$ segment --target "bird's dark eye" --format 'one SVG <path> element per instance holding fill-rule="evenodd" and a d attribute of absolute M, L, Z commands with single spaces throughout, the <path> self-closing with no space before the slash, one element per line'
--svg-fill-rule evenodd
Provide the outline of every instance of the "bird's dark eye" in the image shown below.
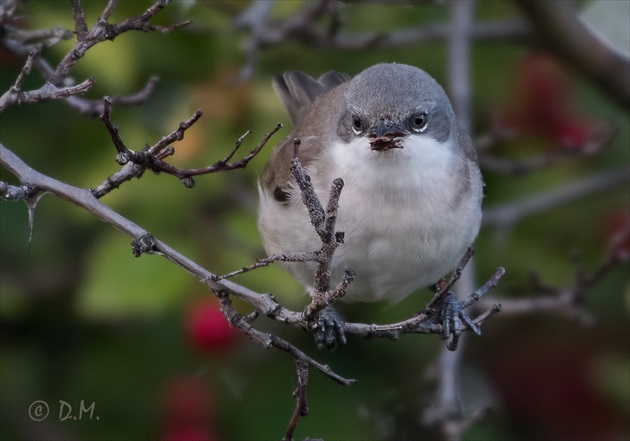
<path fill-rule="evenodd" d="M 360 134 L 364 131 L 365 127 L 363 120 L 358 116 L 354 115 L 352 117 L 352 127 L 355 133 L 355 134 L 359 135 Z"/>
<path fill-rule="evenodd" d="M 411 130 L 417 133 L 421 133 L 424 132 L 427 126 L 428 116 L 426 112 L 423 112 L 412 115 L 409 121 L 409 126 Z"/>

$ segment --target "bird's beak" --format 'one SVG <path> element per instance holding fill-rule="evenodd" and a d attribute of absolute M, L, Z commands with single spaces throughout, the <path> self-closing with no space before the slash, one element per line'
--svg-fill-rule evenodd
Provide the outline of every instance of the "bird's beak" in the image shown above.
<path fill-rule="evenodd" d="M 408 134 L 400 128 L 395 122 L 388 119 L 381 119 L 370 131 L 368 136 L 370 139 L 370 146 L 372 150 L 379 151 L 386 151 L 395 148 L 402 148 L 402 138 Z"/>

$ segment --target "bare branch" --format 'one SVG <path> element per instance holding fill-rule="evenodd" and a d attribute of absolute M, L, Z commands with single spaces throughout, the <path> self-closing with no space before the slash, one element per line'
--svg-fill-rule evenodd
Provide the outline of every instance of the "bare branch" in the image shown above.
<path fill-rule="evenodd" d="M 102 100 L 91 100 L 82 98 L 78 95 L 72 95 L 66 97 L 63 101 L 86 116 L 94 117 L 100 115 L 103 111 L 103 104 Z M 157 77 L 152 77 L 141 91 L 131 96 L 115 97 L 112 98 L 112 103 L 116 105 L 125 105 L 129 106 L 142 104 L 147 99 L 154 89 L 158 79 Z M 8 40 L 4 40 L 3 43 L 10 51 L 19 56 L 28 56 L 30 52 L 40 46 L 28 45 L 20 41 Z M 33 58 L 32 63 L 33 67 L 40 71 L 44 78 L 48 78 L 54 75 L 54 68 L 40 55 Z M 18 102 L 7 91 L 4 96 L 0 99 L 0 110 Z M 74 81 L 70 78 L 65 78 L 62 82 L 63 86 L 68 87 L 74 86 Z M 45 99 L 59 99 L 59 96 Z M 25 102 L 20 102 L 20 104 L 25 104 Z M 8 100 L 14 100 L 9 103 Z"/>
<path fill-rule="evenodd" d="M 460 260 L 451 277 L 447 282 L 443 279 L 436 284 L 436 292 L 434 296 L 425 309 L 434 310 L 441 301 L 444 296 L 460 278 L 464 269 L 474 254 L 474 250 L 473 247 L 469 247 L 464 255 Z"/>
<path fill-rule="evenodd" d="M 123 165 L 130 161 L 134 163 L 134 159 L 138 160 L 140 154 L 132 151 L 126 147 L 119 134 L 118 127 L 114 125 L 111 119 L 111 99 L 106 96 L 103 101 L 103 105 L 104 109 L 101 118 L 109 133 L 113 143 L 118 153 L 116 160 L 120 165 Z"/>
<path fill-rule="evenodd" d="M 231 163 L 229 161 L 240 147 L 243 140 L 251 131 L 248 131 L 238 139 L 233 150 L 224 158 L 209 166 L 195 169 L 180 169 L 170 165 L 161 161 L 156 161 L 152 169 L 157 172 L 164 172 L 172 175 L 184 180 L 189 179 L 193 176 L 208 174 L 220 171 L 227 171 L 246 167 L 251 160 L 259 153 L 273 135 L 284 126 L 279 122 L 270 132 L 266 133 L 260 143 L 245 156 L 239 160 Z"/>
<path fill-rule="evenodd" d="M 483 225 L 501 228 L 508 228 L 524 218 L 550 209 L 559 205 L 626 183 L 630 180 L 630 167 L 624 167 L 618 170 L 605 172 L 595 176 L 577 180 L 542 194 L 532 196 L 521 200 L 496 207 L 491 207 L 484 210 Z"/>
<path fill-rule="evenodd" d="M 104 20 L 100 19 L 89 32 L 83 34 L 83 38 L 78 38 L 77 44 L 71 49 L 61 61 L 48 81 L 54 84 L 58 84 L 69 75 L 70 71 L 74 66 L 78 60 L 82 58 L 88 50 L 97 44 L 107 40 L 113 40 L 118 36 L 130 30 L 153 31 L 168 32 L 190 23 L 187 22 L 167 27 L 154 26 L 149 23 L 151 19 L 165 7 L 171 0 L 156 0 L 158 1 L 138 16 L 127 19 L 118 24 L 111 24 Z M 110 1 L 103 12 L 102 17 L 107 17 L 111 14 L 116 2 Z M 73 8 L 78 9 L 74 12 L 75 17 L 83 15 L 79 1 L 77 0 L 73 4 Z"/>
<path fill-rule="evenodd" d="M 1 198 L 7 201 L 14 201 L 27 200 L 31 198 L 36 195 L 40 190 L 28 184 L 24 184 L 20 186 L 11 185 L 3 181 L 0 181 L 0 198 Z"/>
<path fill-rule="evenodd" d="M 356 323 L 345 323 L 345 329 L 346 333 L 368 338 L 377 337 L 382 337 L 394 340 L 398 339 L 402 333 L 426 333 L 443 334 L 443 325 L 435 321 L 435 311 L 425 308 L 416 316 L 400 322 L 384 325 L 368 325 Z M 495 287 L 506 271 L 502 268 L 498 268 L 488 281 L 480 288 L 462 301 L 463 304 L 469 306 L 477 301 Z M 484 304 L 483 307 L 489 309 L 471 321 L 475 326 L 479 326 L 488 318 L 501 310 L 501 306 L 494 304 L 490 305 Z M 464 330 L 472 330 L 467 325 Z"/>
<path fill-rule="evenodd" d="M 118 3 L 118 0 L 109 0 L 100 17 L 100 21 L 107 22 L 110 18 L 114 11 Z"/>
<path fill-rule="evenodd" d="M 3 34 L 0 38 L 3 45 L 10 45 L 10 42 L 21 42 L 21 50 L 19 50 L 19 55 L 26 55 L 36 47 L 48 48 L 53 46 L 64 40 L 68 40 L 74 36 L 72 31 L 59 27 L 55 27 L 43 29 L 31 30 L 15 28 L 7 24 L 3 25 Z M 15 52 L 14 48 L 10 49 Z"/>
<path fill-rule="evenodd" d="M 281 128 L 283 124 L 277 124 L 273 130 L 265 134 L 261 142 L 245 156 L 236 162 L 229 162 L 241 145 L 244 139 L 250 132 L 249 130 L 237 140 L 234 147 L 226 157 L 207 167 L 192 169 L 180 169 L 163 161 L 165 157 L 172 155 L 175 151 L 169 144 L 183 139 L 185 131 L 191 127 L 202 115 L 201 111 L 197 110 L 190 119 L 181 123 L 177 129 L 164 137 L 154 145 L 145 147 L 142 151 L 134 151 L 126 147 L 111 119 L 111 100 L 107 96 L 104 101 L 104 112 L 101 118 L 111 136 L 118 153 L 116 161 L 125 167 L 120 171 L 108 178 L 93 191 L 94 196 L 99 198 L 117 187 L 122 183 L 134 177 L 140 177 L 147 168 L 157 173 L 163 172 L 174 176 L 180 179 L 186 187 L 191 188 L 195 185 L 192 176 L 201 175 L 243 168 L 259 153 L 273 135 Z"/>
<path fill-rule="evenodd" d="M 56 67 L 52 68 L 46 61 L 32 55 L 34 50 L 39 50 L 39 46 L 31 46 L 28 42 L 37 39 L 48 38 L 52 35 L 55 39 L 48 44 L 57 43 L 62 38 L 68 38 L 68 33 L 57 28 L 37 33 L 14 30 L 10 27 L 6 35 L 1 36 L 5 47 L 19 55 L 30 55 L 13 87 L 0 98 L 0 112 L 12 105 L 60 99 L 82 94 L 88 91 L 94 83 L 96 79 L 90 78 L 77 85 L 67 77 L 76 63 L 92 46 L 107 40 L 112 40 L 119 35 L 130 30 L 169 32 L 189 23 L 187 22 L 166 27 L 152 25 L 148 22 L 168 4 L 170 0 L 159 0 L 140 15 L 126 20 L 118 24 L 109 24 L 106 20 L 111 14 L 117 2 L 110 1 L 103 12 L 100 19 L 92 29 L 88 30 L 85 20 L 85 15 L 79 0 L 73 0 L 72 4 L 77 42 Z M 19 92 L 23 78 L 30 70 L 34 62 L 46 79 L 46 84 L 34 91 Z M 155 87 L 156 79 L 151 79 L 142 91 L 132 97 L 118 98 L 117 102 L 131 105 L 142 103 Z M 98 114 L 101 107 L 93 101 L 65 100 L 86 115 Z"/>
<path fill-rule="evenodd" d="M 345 50 L 354 50 L 408 46 L 445 40 L 449 38 L 453 29 L 450 23 L 433 24 L 414 28 L 394 30 L 390 32 L 349 34 L 340 32 L 340 25 L 343 21 L 340 9 L 336 3 L 328 0 L 307 3 L 302 9 L 285 20 L 275 21 L 268 21 L 268 14 L 274 2 L 267 0 L 257 0 L 235 20 L 235 27 L 250 29 L 250 37 L 244 46 L 246 61 L 241 74 L 241 79 L 249 79 L 253 73 L 258 59 L 258 52 L 262 49 L 266 49 L 289 41 L 293 42 L 298 41 L 306 46 L 317 47 L 328 47 Z M 531 32 L 528 24 L 521 19 L 474 24 L 470 29 L 469 38 L 478 41 L 505 41 L 521 43 L 531 41 Z M 318 23 L 323 18 L 328 19 L 327 26 L 320 27 Z"/>
<path fill-rule="evenodd" d="M 296 388 L 293 394 L 296 399 L 296 406 L 282 441 L 293 441 L 293 435 L 300 417 L 308 415 L 308 406 L 306 396 L 307 392 L 308 374 L 309 373 L 307 364 L 300 360 L 295 360 L 296 367 L 297 379 L 298 379 Z"/>
<path fill-rule="evenodd" d="M 134 239 L 134 243 L 141 244 L 147 243 L 151 245 L 139 248 L 139 252 L 149 252 L 159 254 L 191 273 L 210 287 L 215 292 L 224 291 L 237 296 L 250 304 L 265 315 L 278 320 L 310 330 L 308 321 L 304 319 L 303 314 L 285 309 L 270 296 L 256 293 L 246 288 L 218 277 L 156 239 L 145 240 L 149 235 L 146 231 L 101 203 L 87 190 L 82 190 L 52 179 L 33 170 L 5 147 L 0 144 L 0 163 L 23 182 L 27 182 L 31 188 L 49 192 L 89 211 L 98 218 L 114 226 Z M 347 332 L 366 337 L 380 336 L 394 339 L 402 332 L 438 333 L 442 332 L 442 327 L 431 322 L 426 316 L 419 316 L 397 324 L 380 326 L 346 323 L 344 328 Z M 343 284 L 350 283 L 347 277 L 335 291 L 343 290 Z M 472 295 L 476 298 L 485 294 L 484 290 Z M 473 322 L 479 324 L 480 318 Z M 278 345 L 285 345 L 279 341 Z"/>
<path fill-rule="evenodd" d="M 159 78 L 155 76 L 150 78 L 142 89 L 133 95 L 123 96 L 115 96 L 110 98 L 111 104 L 114 106 L 135 106 L 143 104 L 147 100 L 154 90 L 159 80 Z M 80 98 L 76 96 L 66 100 L 70 105 L 84 115 L 90 117 L 96 117 L 104 113 L 104 101 L 100 99 L 93 100 Z"/>
<path fill-rule="evenodd" d="M 471 63 L 470 59 L 473 24 L 474 2 L 458 0 L 451 3 L 449 24 L 452 30 L 448 35 L 448 65 L 449 79 L 448 88 L 453 100 L 453 106 L 459 122 L 466 131 L 470 132 L 472 119 L 470 102 L 471 92 Z M 450 441 L 459 441 L 463 432 L 460 431 L 461 423 L 460 406 L 457 387 L 464 350 L 452 351 L 451 345 L 465 345 L 465 337 L 460 343 L 460 336 L 455 332 L 450 343 L 444 347 L 437 361 L 437 386 L 432 406 L 425 408 L 423 418 L 425 423 L 439 424 L 444 437 Z M 472 249 L 469 249 L 456 269 L 450 283 L 459 280 L 466 266 L 472 257 Z M 470 265 L 467 276 L 462 280 L 461 288 L 468 292 L 475 288 L 474 266 Z M 481 328 L 469 319 L 464 324 L 478 334 Z M 500 267 L 490 280 L 499 279 L 505 271 Z M 435 305 L 439 298 L 439 291 L 431 302 Z M 442 296 L 448 294 L 449 287 L 444 287 Z M 493 308 L 482 315 L 491 316 Z M 497 283 L 483 285 L 491 287 Z"/>
<path fill-rule="evenodd" d="M 132 96 L 92 101 L 80 98 L 94 83 L 93 78 L 76 85 L 69 75 L 76 62 L 94 45 L 130 30 L 169 32 L 189 22 L 164 27 L 151 24 L 151 20 L 169 1 L 159 0 L 139 15 L 116 24 L 108 23 L 118 1 L 109 0 L 93 29 L 88 29 L 80 0 L 71 0 L 78 43 L 55 68 L 38 54 L 38 48 L 61 41 L 68 33 L 57 30 L 5 32 L 0 38 L 9 51 L 28 57 L 13 86 L 0 99 L 0 110 L 14 104 L 30 103 L 52 99 L 63 99 L 86 115 L 100 115 L 116 148 L 122 168 L 93 190 L 79 189 L 45 176 L 32 169 L 6 148 L 0 144 L 0 163 L 20 179 L 22 186 L 12 186 L 0 180 L 0 197 L 9 200 L 29 200 L 44 192 L 49 192 L 87 210 L 132 237 L 133 255 L 150 254 L 160 255 L 189 272 L 208 286 L 220 300 L 222 310 L 229 322 L 264 347 L 282 350 L 294 359 L 297 375 L 296 406 L 284 436 L 292 440 L 299 418 L 308 414 L 307 389 L 310 368 L 314 368 L 341 385 L 348 386 L 355 381 L 339 375 L 279 336 L 257 330 L 251 323 L 261 315 L 311 331 L 314 318 L 326 307 L 344 295 L 355 274 L 348 270 L 335 287 L 331 286 L 331 263 L 336 249 L 344 240 L 343 233 L 335 231 L 339 198 L 343 187 L 341 179 L 332 182 L 327 206 L 323 207 L 298 159 L 296 142 L 291 171 L 299 186 L 313 225 L 322 242 L 321 249 L 313 252 L 270 256 L 242 269 L 218 277 L 96 200 L 133 177 L 140 177 L 146 169 L 176 176 L 189 187 L 194 184 L 193 176 L 246 167 L 282 125 L 266 134 L 258 145 L 240 160 L 233 160 L 249 132 L 242 135 L 224 158 L 209 166 L 195 169 L 180 169 L 164 162 L 175 151 L 173 146 L 202 115 L 199 111 L 153 145 L 136 152 L 127 147 L 111 117 L 112 105 L 131 105 L 144 102 L 156 85 L 157 78 L 151 78 L 142 91 Z M 267 21 L 271 1 L 257 0 L 241 17 L 241 25 L 252 29 L 247 53 L 251 74 L 259 49 L 291 39 L 307 44 L 348 49 L 396 46 L 449 38 L 453 101 L 462 125 L 469 126 L 469 45 L 472 40 L 497 39 L 529 42 L 532 32 L 523 21 L 472 24 L 472 6 L 463 0 L 454 4 L 452 23 L 395 31 L 383 34 L 345 35 L 340 33 L 340 10 L 334 1 L 310 2 L 294 16 L 276 25 Z M 289 311 L 268 294 L 257 293 L 226 279 L 278 262 L 317 262 L 312 300 L 303 312 Z M 600 265 L 588 273 L 576 271 L 574 283 L 566 289 L 539 284 L 536 288 L 550 295 L 520 303 L 506 298 L 503 308 L 509 313 L 547 310 L 585 316 L 577 305 L 588 288 L 592 287 L 625 257 L 623 245 L 630 233 L 626 231 L 613 241 Z M 524 217 L 567 201 L 629 181 L 629 168 L 614 173 L 575 183 L 545 195 L 533 197 L 512 205 L 486 210 L 486 225 L 506 227 Z M 450 326 L 438 320 L 447 294 L 461 275 L 473 253 L 469 250 L 448 282 L 443 281 L 425 308 L 412 318 L 397 323 L 382 325 L 343 323 L 344 332 L 362 337 L 398 338 L 402 333 L 445 333 Z M 457 411 L 455 380 L 462 355 L 461 349 L 455 356 L 445 351 L 440 361 L 441 375 L 437 418 L 447 439 L 458 439 L 481 412 L 462 419 Z M 495 287 L 505 271 L 499 267 L 485 284 L 456 305 L 463 308 L 476 304 L 485 308 L 474 320 L 463 321 L 462 331 L 478 332 L 484 321 L 501 310 L 501 305 L 483 297 Z M 481 154 L 481 162 L 486 168 L 509 173 L 523 173 L 564 160 L 570 155 L 546 155 L 510 162 Z M 21 92 L 23 81 L 34 66 L 48 80 L 44 86 L 34 91 Z M 597 153 L 608 139 L 596 139 L 577 152 L 576 157 Z M 241 299 L 255 308 L 253 313 L 243 317 L 232 305 L 231 295 Z M 321 28 L 316 22 L 327 19 L 327 27 Z M 475 287 L 467 287 L 463 292 L 471 292 Z"/>
<path fill-rule="evenodd" d="M 46 191 L 85 209 L 100 219 L 133 238 L 137 254 L 143 253 L 158 254 L 179 266 L 201 280 L 216 293 L 231 293 L 246 301 L 264 314 L 282 321 L 307 327 L 300 313 L 290 311 L 283 308 L 269 296 L 257 293 L 246 288 L 228 281 L 216 282 L 216 276 L 162 242 L 151 236 L 148 232 L 100 202 L 89 191 L 68 185 L 35 171 L 0 143 L 0 163 L 23 182 L 35 191 Z M 275 347 L 288 353 L 297 360 L 302 360 L 340 384 L 346 386 L 355 382 L 338 375 L 328 367 L 312 359 L 292 345 L 276 336 L 261 332 L 252 327 L 246 319 L 234 310 L 230 310 L 231 304 L 228 297 L 222 294 L 218 296 L 221 301 L 222 307 L 233 325 L 238 327 L 253 339 L 266 347 Z"/>
<path fill-rule="evenodd" d="M 518 5 L 541 36 L 540 42 L 553 50 L 556 54 L 581 72 L 595 84 L 614 101 L 622 105 L 626 108 L 630 107 L 630 60 L 613 51 L 599 40 L 579 19 L 576 14 L 573 2 L 560 2 L 541 0 L 517 0 Z"/>
<path fill-rule="evenodd" d="M 219 280 L 231 278 L 259 268 L 266 267 L 276 262 L 294 262 L 292 263 L 301 262 L 317 262 L 321 260 L 320 253 L 316 252 L 307 253 L 301 253 L 286 255 L 272 255 L 261 259 L 257 259 L 256 263 L 217 277 L 216 280 Z"/>
<path fill-rule="evenodd" d="M 88 33 L 88 29 L 86 21 L 84 12 L 79 0 L 72 0 L 72 8 L 75 24 L 75 32 L 79 41 L 84 40 Z"/>
<path fill-rule="evenodd" d="M 428 25 L 406 29 L 399 29 L 386 33 L 343 34 L 329 29 L 322 29 L 316 26 L 316 20 L 328 13 L 332 22 L 338 23 L 338 11 L 332 2 L 321 1 L 305 6 L 302 10 L 282 22 L 266 23 L 267 13 L 253 15 L 249 9 L 235 21 L 237 27 L 249 27 L 252 31 L 252 43 L 261 48 L 266 48 L 286 42 L 297 40 L 306 45 L 320 47 L 325 46 L 348 50 L 356 50 L 380 47 L 397 47 L 445 40 L 449 38 L 452 28 L 449 23 Z M 525 42 L 530 40 L 532 35 L 529 26 L 522 20 L 507 20 L 494 22 L 478 23 L 471 27 L 469 34 L 471 39 L 481 41 L 502 41 Z M 272 3 L 265 0 L 261 3 Z"/>
<path fill-rule="evenodd" d="M 335 373 L 327 366 L 316 361 L 294 346 L 277 336 L 259 331 L 253 327 L 249 321 L 234 308 L 230 299 L 227 291 L 213 289 L 220 301 L 222 311 L 230 323 L 232 325 L 242 330 L 243 332 L 266 348 L 274 347 L 288 353 L 298 362 L 305 366 L 313 367 L 336 382 L 343 386 L 351 386 L 357 380 L 347 379 Z"/>
<path fill-rule="evenodd" d="M 13 19 L 15 12 L 17 9 L 17 0 L 5 0 L 0 3 L 0 24 L 4 25 Z"/>
<path fill-rule="evenodd" d="M 74 95 L 83 94 L 89 90 L 95 82 L 94 78 L 90 78 L 79 85 L 66 87 L 54 87 L 48 83 L 36 90 L 25 92 L 21 91 L 22 84 L 24 79 L 30 72 L 34 62 L 41 50 L 41 46 L 35 46 L 30 52 L 23 67 L 11 88 L 0 97 L 0 112 L 4 110 L 8 107 L 15 104 L 19 105 L 51 100 L 63 99 Z"/>
<path fill-rule="evenodd" d="M 40 52 L 42 48 L 38 46 L 31 50 L 28 56 L 22 69 L 18 75 L 14 83 L 11 87 L 0 99 L 0 111 L 7 105 L 4 104 L 5 100 L 10 98 L 5 98 L 6 95 L 13 95 L 17 96 L 21 89 L 24 78 L 30 73 L 35 58 Z"/>
<path fill-rule="evenodd" d="M 567 161 L 568 160 L 589 157 L 598 154 L 616 136 L 618 129 L 608 124 L 601 124 L 591 135 L 581 147 L 568 149 L 560 147 L 554 149 L 548 153 L 516 159 L 507 159 L 494 156 L 488 151 L 492 145 L 503 139 L 503 137 L 489 134 L 483 137 L 476 145 L 481 151 L 479 155 L 479 162 L 482 169 L 484 170 L 508 174 L 515 176 L 521 176 L 553 166 Z"/>
<path fill-rule="evenodd" d="M 330 292 L 330 283 L 332 260 L 337 247 L 343 243 L 345 233 L 335 231 L 339 198 L 344 185 L 343 180 L 338 178 L 333 181 L 330 192 L 328 204 L 325 212 L 311 183 L 310 178 L 300 163 L 298 154 L 300 143 L 300 139 L 294 139 L 294 153 L 291 163 L 291 172 L 300 190 L 303 204 L 307 208 L 311 222 L 322 243 L 322 247 L 318 253 L 319 260 L 314 278 L 313 291 L 311 295 L 311 301 L 304 311 L 304 316 L 308 321 L 312 321 L 318 316 L 319 312 L 328 306 L 337 298 L 343 296 L 348 285 L 354 279 L 354 274 L 351 269 L 346 269 L 346 276 L 333 292 Z"/>
<path fill-rule="evenodd" d="M 503 312 L 508 315 L 520 315 L 544 312 L 553 312 L 562 314 L 570 318 L 576 318 L 586 323 L 591 323 L 593 319 L 588 312 L 584 310 L 581 304 L 588 290 L 592 288 L 621 263 L 629 259 L 626 248 L 630 235 L 630 227 L 627 228 L 611 238 L 606 251 L 599 264 L 589 273 L 584 273 L 578 262 L 575 270 L 572 283 L 565 287 L 556 287 L 543 283 L 536 274 L 532 274 L 533 291 L 537 293 L 544 293 L 544 296 L 526 296 L 522 298 L 515 298 L 493 299 L 501 302 Z M 479 302 L 481 307 L 487 307 L 490 300 L 486 299 Z"/>
<path fill-rule="evenodd" d="M 250 132 L 248 131 L 237 140 L 233 149 L 222 159 L 207 167 L 192 169 L 180 169 L 163 161 L 168 156 L 174 154 L 173 142 L 182 140 L 185 132 L 203 115 L 199 109 L 188 120 L 181 123 L 177 129 L 162 138 L 154 145 L 145 147 L 142 151 L 134 151 L 126 147 L 111 119 L 111 112 L 112 100 L 107 96 L 103 102 L 104 110 L 102 119 L 110 135 L 118 153 L 116 160 L 119 164 L 124 165 L 123 169 L 108 178 L 96 188 L 92 190 L 95 197 L 100 198 L 123 183 L 133 178 L 142 176 L 145 170 L 149 169 L 157 173 L 163 172 L 178 177 L 189 189 L 195 185 L 192 176 L 201 175 L 243 168 L 260 152 L 274 134 L 281 128 L 283 124 L 277 124 L 273 130 L 265 134 L 260 143 L 239 161 L 229 162 L 241 146 L 244 139 Z M 230 277 L 237 274 L 231 274 L 223 277 Z"/>

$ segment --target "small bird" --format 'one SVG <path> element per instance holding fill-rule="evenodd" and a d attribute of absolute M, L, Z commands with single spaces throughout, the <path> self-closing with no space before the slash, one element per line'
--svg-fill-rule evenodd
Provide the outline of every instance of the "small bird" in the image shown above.
<path fill-rule="evenodd" d="M 345 185 L 340 197 L 336 229 L 345 233 L 344 243 L 336 250 L 332 263 L 331 287 L 340 281 L 346 269 L 352 269 L 356 275 L 342 302 L 399 301 L 418 289 L 433 285 L 455 267 L 477 236 L 480 227 L 483 183 L 474 146 L 468 134 L 458 126 L 450 101 L 441 86 L 425 71 L 409 65 L 390 63 L 371 66 L 353 78 L 331 70 L 316 79 L 298 71 L 289 71 L 273 79 L 273 86 L 280 97 L 294 126 L 293 132 L 273 149 L 259 184 L 258 225 L 266 252 L 271 255 L 314 251 L 321 249 L 321 241 L 313 227 L 290 168 L 294 150 L 294 139 L 300 139 L 299 158 L 323 206 L 327 203 L 331 184 L 337 178 L 343 179 Z M 283 264 L 291 275 L 312 294 L 316 262 Z M 320 324 L 340 330 L 337 317 Z"/>

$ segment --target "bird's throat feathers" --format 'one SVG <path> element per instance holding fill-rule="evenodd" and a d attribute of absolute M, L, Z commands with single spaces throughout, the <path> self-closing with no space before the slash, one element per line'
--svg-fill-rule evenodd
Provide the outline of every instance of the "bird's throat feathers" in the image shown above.
<path fill-rule="evenodd" d="M 368 189 L 381 188 L 399 189 L 425 187 L 427 191 L 435 191 L 440 194 L 444 189 L 438 188 L 452 178 L 453 165 L 457 158 L 448 142 L 440 142 L 432 138 L 410 135 L 402 141 L 402 148 L 391 149 L 384 151 L 371 150 L 368 138 L 357 138 L 348 143 L 337 141 L 331 146 L 330 155 L 329 172 L 325 173 L 330 181 L 340 176 L 348 184 Z"/>

